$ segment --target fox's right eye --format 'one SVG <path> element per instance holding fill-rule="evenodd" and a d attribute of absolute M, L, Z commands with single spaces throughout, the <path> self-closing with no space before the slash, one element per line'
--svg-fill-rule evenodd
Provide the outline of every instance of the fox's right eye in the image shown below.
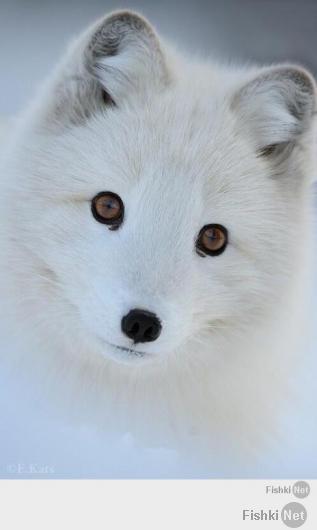
<path fill-rule="evenodd" d="M 91 210 L 94 217 L 97 221 L 103 224 L 107 224 L 110 229 L 114 230 L 118 228 L 123 221 L 124 215 L 124 205 L 121 198 L 116 194 L 112 192 L 99 192 L 92 200 L 91 206 Z"/>

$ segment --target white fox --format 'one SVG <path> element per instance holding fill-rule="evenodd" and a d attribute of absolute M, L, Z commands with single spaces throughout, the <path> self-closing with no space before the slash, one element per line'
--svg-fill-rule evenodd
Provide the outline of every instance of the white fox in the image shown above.
<path fill-rule="evenodd" d="M 60 64 L 18 122 L 5 146 L 1 166 L 1 263 L 2 319 L 7 334 L 19 342 L 19 355 L 6 349 L 5 356 L 35 384 L 42 385 L 43 397 L 51 393 L 69 416 L 105 429 L 128 430 L 153 444 L 175 439 L 180 445 L 195 442 L 206 456 L 206 465 L 212 464 L 219 446 L 227 446 L 229 459 L 249 457 L 278 432 L 279 413 L 289 396 L 290 365 L 295 361 L 307 320 L 312 242 L 311 201 L 313 126 L 315 106 L 315 84 L 311 75 L 301 67 L 286 64 L 266 67 L 231 68 L 181 55 L 159 39 L 155 31 L 143 17 L 131 12 L 116 12 L 99 21 L 75 41 Z"/>

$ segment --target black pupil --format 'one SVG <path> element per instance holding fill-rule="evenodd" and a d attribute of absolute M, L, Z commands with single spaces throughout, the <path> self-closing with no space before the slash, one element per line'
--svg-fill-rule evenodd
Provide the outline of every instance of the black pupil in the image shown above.
<path fill-rule="evenodd" d="M 109 199 L 106 203 L 106 207 L 109 209 L 114 209 L 116 207 L 115 202 L 113 199 Z"/>
<path fill-rule="evenodd" d="M 104 207 L 108 210 L 110 214 L 116 213 L 117 210 L 120 210 L 120 208 L 116 199 L 110 197 L 107 199 L 105 199 L 104 203 Z"/>
<path fill-rule="evenodd" d="M 212 241 L 216 240 L 217 238 L 217 234 L 216 230 L 212 229 L 208 229 L 206 234 L 209 240 Z"/>

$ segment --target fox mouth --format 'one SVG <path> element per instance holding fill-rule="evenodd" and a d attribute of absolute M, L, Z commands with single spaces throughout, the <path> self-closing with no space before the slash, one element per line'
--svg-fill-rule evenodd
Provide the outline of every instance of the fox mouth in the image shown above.
<path fill-rule="evenodd" d="M 108 342 L 107 343 L 108 345 L 119 350 L 124 352 L 130 355 L 130 356 L 143 357 L 148 354 L 145 353 L 147 352 L 142 352 L 138 350 L 136 350 L 132 348 L 121 346 Z"/>

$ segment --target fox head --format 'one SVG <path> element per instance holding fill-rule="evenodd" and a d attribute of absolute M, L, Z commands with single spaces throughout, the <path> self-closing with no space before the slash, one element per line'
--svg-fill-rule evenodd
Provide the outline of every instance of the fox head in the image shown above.
<path fill-rule="evenodd" d="M 180 56 L 161 43 L 155 31 L 142 16 L 129 12 L 116 12 L 97 22 L 74 43 L 22 121 L 14 141 L 14 154 L 8 167 L 8 191 L 5 202 L 6 228 L 11 244 L 7 259 L 14 278 L 14 288 L 25 318 L 34 320 L 34 332 L 43 327 L 66 343 L 75 356 L 79 351 L 125 363 L 137 363 L 161 360 L 189 348 L 193 357 L 203 337 L 207 339 L 209 355 L 213 354 L 217 344 L 229 336 L 235 340 L 247 326 L 261 326 L 265 315 L 272 312 L 286 293 L 300 265 L 306 238 L 310 169 L 311 132 L 315 101 L 315 84 L 309 73 L 300 67 L 287 65 L 259 68 L 223 68 L 213 63 L 202 63 Z"/>

